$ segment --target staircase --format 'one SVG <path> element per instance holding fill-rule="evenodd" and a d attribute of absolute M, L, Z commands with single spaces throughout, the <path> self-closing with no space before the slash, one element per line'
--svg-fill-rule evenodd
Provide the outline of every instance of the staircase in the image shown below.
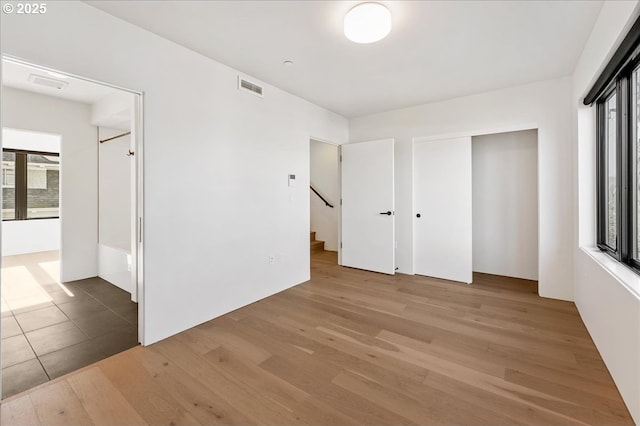
<path fill-rule="evenodd" d="M 324 250 L 324 246 L 325 242 L 316 240 L 316 233 L 317 232 L 314 231 L 310 232 L 310 250 L 311 254 L 316 253 L 323 252 Z"/>

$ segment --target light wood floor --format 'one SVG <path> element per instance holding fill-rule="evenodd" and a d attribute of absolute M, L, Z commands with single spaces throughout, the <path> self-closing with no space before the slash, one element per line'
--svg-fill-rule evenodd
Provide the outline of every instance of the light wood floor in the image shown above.
<path fill-rule="evenodd" d="M 534 282 L 477 274 L 471 286 L 422 277 L 399 275 L 393 277 L 335 266 L 335 254 L 325 253 L 313 256 L 311 281 L 145 348 L 137 347 L 2 402 L 2 425 L 142 424 L 157 425 L 271 424 L 344 425 L 364 424 L 513 425 L 634 424 L 573 303 L 538 298 Z"/>

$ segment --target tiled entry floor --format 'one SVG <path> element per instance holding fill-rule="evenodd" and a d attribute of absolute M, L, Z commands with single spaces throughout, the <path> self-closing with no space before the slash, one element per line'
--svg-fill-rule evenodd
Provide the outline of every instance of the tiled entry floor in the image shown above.
<path fill-rule="evenodd" d="M 137 345 L 137 304 L 132 302 L 128 293 L 100 278 L 93 278 L 61 284 L 57 282 L 59 266 L 57 251 L 15 256 L 2 257 L 2 399 Z"/>

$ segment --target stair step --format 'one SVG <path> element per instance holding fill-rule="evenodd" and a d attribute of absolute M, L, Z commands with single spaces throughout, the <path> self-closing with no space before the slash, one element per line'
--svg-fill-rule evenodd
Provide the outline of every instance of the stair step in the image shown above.
<path fill-rule="evenodd" d="M 316 231 L 311 231 L 310 234 L 310 241 L 315 241 L 316 239 Z"/>
<path fill-rule="evenodd" d="M 325 242 L 323 241 L 319 241 L 315 240 L 310 242 L 310 249 L 311 253 L 323 252 L 324 250 L 324 246 Z"/>

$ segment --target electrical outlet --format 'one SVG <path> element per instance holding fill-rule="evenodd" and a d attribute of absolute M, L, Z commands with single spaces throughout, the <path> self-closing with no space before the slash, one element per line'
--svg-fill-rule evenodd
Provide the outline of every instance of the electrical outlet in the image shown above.
<path fill-rule="evenodd" d="M 277 263 L 277 257 L 274 255 L 270 255 L 269 258 L 269 264 L 271 264 L 272 265 Z"/>

